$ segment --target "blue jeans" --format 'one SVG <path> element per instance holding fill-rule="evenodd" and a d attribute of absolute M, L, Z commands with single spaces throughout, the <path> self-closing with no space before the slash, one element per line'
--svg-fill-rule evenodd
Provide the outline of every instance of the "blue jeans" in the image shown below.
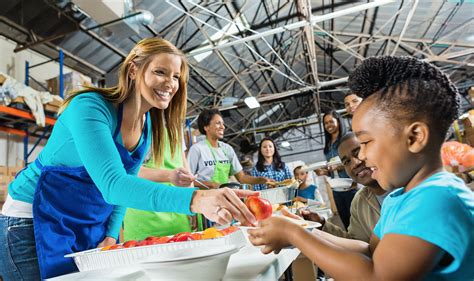
<path fill-rule="evenodd" d="M 38 262 L 36 252 L 33 225 L 33 220 L 26 218 L 17 218 L 0 215 L 0 246 L 0 273 L 0 278 L 4 281 L 31 280 L 40 280 L 40 276 Z"/>

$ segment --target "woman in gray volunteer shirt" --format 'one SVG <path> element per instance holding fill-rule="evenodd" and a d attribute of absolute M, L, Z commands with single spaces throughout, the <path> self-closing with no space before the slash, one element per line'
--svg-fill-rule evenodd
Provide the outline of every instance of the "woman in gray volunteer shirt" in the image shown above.
<path fill-rule="evenodd" d="M 196 182 L 196 186 L 200 187 L 217 188 L 222 184 L 228 182 L 229 177 L 233 175 L 240 183 L 253 184 L 264 184 L 272 180 L 262 177 L 253 177 L 245 174 L 235 152 L 231 146 L 219 140 L 223 138 L 225 129 L 224 122 L 222 117 L 217 109 L 210 109 L 202 111 L 198 118 L 198 127 L 200 132 L 206 135 L 206 139 L 191 146 L 188 155 L 188 160 L 191 173 L 197 174 L 199 182 Z"/>

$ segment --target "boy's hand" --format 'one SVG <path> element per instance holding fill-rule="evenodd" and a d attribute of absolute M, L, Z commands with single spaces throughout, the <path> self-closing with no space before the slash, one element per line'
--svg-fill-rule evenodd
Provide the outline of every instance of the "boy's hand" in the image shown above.
<path fill-rule="evenodd" d="M 290 245 L 289 239 L 290 235 L 294 229 L 298 229 L 300 227 L 287 219 L 279 217 L 271 217 L 268 219 L 264 220 L 259 223 L 259 228 L 255 229 L 248 229 L 249 239 L 252 244 L 256 246 L 265 245 L 261 252 L 267 255 L 273 251 L 278 254 L 282 248 Z"/>
<path fill-rule="evenodd" d="M 309 210 L 300 209 L 299 211 L 299 215 L 301 216 L 306 220 L 317 222 L 321 223 L 322 226 L 324 226 L 325 221 L 324 217 L 319 216 L 317 213 L 310 212 Z"/>

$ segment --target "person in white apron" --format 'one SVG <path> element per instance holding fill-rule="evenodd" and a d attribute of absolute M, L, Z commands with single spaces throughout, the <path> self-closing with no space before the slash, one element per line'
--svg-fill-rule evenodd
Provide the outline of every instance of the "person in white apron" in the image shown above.
<path fill-rule="evenodd" d="M 206 135 L 206 139 L 191 146 L 188 155 L 188 161 L 191 173 L 197 175 L 198 181 L 194 185 L 205 188 L 219 188 L 220 185 L 228 182 L 230 176 L 234 176 L 240 183 L 249 184 L 264 184 L 273 180 L 263 177 L 255 177 L 245 174 L 234 150 L 230 145 L 224 142 L 220 141 L 224 136 L 225 125 L 222 117 L 217 109 L 209 109 L 201 112 L 197 120 L 200 133 Z"/>

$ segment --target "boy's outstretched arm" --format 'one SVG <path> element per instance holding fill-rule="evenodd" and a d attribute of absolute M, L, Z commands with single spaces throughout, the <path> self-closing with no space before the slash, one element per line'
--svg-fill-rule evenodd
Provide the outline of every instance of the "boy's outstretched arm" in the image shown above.
<path fill-rule="evenodd" d="M 323 239 L 327 242 L 336 247 L 345 250 L 355 252 L 363 254 L 367 256 L 371 256 L 369 248 L 369 244 L 363 241 L 338 237 L 329 233 L 317 229 L 313 230 L 313 234 Z"/>
<path fill-rule="evenodd" d="M 261 228 L 248 231 L 250 235 L 250 241 L 255 245 L 265 245 L 261 252 L 268 253 L 273 251 L 279 252 L 281 248 L 291 244 L 300 249 L 302 253 L 310 259 L 326 272 L 337 280 L 419 280 L 427 273 L 431 271 L 435 264 L 438 263 L 443 252 L 437 247 L 421 239 L 404 235 L 388 234 L 381 240 L 374 251 L 372 259 L 364 253 L 349 250 L 345 247 L 335 246 L 334 242 L 315 234 L 310 233 L 292 222 L 281 218 L 274 217 L 261 222 Z"/>

